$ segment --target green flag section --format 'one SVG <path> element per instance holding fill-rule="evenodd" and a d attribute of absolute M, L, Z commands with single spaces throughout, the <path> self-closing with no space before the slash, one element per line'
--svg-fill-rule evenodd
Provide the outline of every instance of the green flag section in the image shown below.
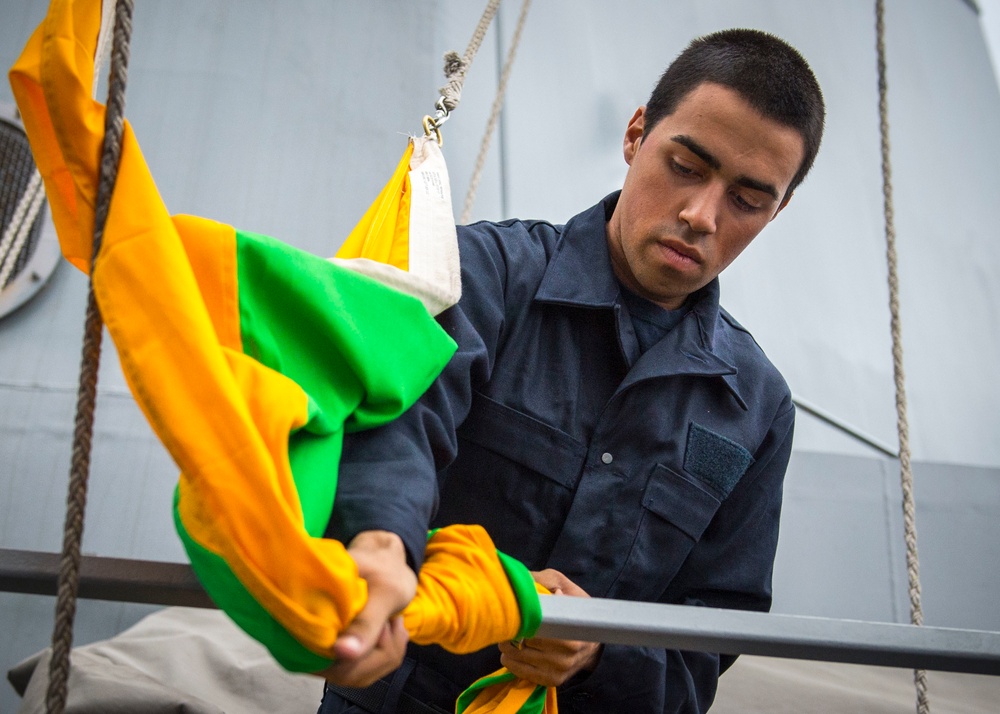
<path fill-rule="evenodd" d="M 506 669 L 502 669 L 495 673 L 479 679 L 461 694 L 456 703 L 456 714 L 557 714 L 556 690 L 518 679 Z"/>
<path fill-rule="evenodd" d="M 171 424 L 172 438 L 192 445 L 211 465 L 182 475 L 175 499 L 174 520 L 197 575 L 215 602 L 252 636 L 264 643 L 283 666 L 293 671 L 317 671 L 330 664 L 328 652 L 342 627 L 364 603 L 366 592 L 349 557 L 320 539 L 333 507 L 344 430 L 374 427 L 395 418 L 425 390 L 455 349 L 453 344 L 418 301 L 358 274 L 264 236 L 237 231 L 199 219 L 184 218 L 179 224 L 198 235 L 200 255 L 188 256 L 196 261 L 207 253 L 207 244 L 215 240 L 217 253 L 233 251 L 231 259 L 213 255 L 207 269 L 196 268 L 204 292 L 219 296 L 232 286 L 236 293 L 211 302 L 214 308 L 232 313 L 212 315 L 215 324 L 238 325 L 243 368 L 253 375 L 242 397 L 249 420 L 241 428 L 269 443 L 274 463 L 233 470 L 228 453 L 213 453 L 218 440 L 185 430 L 184 422 Z M 178 403 L 171 412 L 215 410 L 203 391 L 189 395 L 181 384 L 149 395 L 159 403 Z M 296 407 L 282 423 L 294 426 L 283 430 L 274 422 L 275 410 Z M 323 606 L 326 590 L 342 595 L 330 610 Z M 187 359 L 185 369 L 196 374 L 198 362 Z M 235 275 L 224 275 L 222 265 L 236 266 Z M 154 358 L 176 359 L 160 350 Z"/>
<path fill-rule="evenodd" d="M 538 599 L 538 593 L 549 593 L 544 587 L 536 583 L 530 572 L 521 562 L 497 550 L 497 555 L 519 604 L 521 625 L 517 632 L 512 639 L 519 640 L 532 637 L 537 631 L 542 621 L 541 605 Z"/>

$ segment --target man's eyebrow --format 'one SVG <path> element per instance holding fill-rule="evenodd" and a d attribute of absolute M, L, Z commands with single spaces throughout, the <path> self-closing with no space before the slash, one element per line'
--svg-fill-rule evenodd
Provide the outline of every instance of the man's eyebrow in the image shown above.
<path fill-rule="evenodd" d="M 675 142 L 687 148 L 712 168 L 716 170 L 721 169 L 721 162 L 707 149 L 688 135 L 676 135 L 670 138 Z M 746 176 L 741 176 L 736 179 L 736 183 L 749 189 L 763 192 L 778 200 L 779 196 L 776 187 L 769 183 Z"/>
<path fill-rule="evenodd" d="M 674 135 L 671 139 L 687 148 L 711 167 L 717 170 L 721 168 L 721 164 L 719 160 L 704 147 L 688 135 Z"/>
<path fill-rule="evenodd" d="M 775 200 L 779 200 L 779 196 L 776 188 L 771 184 L 745 176 L 741 176 L 736 179 L 736 183 L 752 190 L 760 191 L 768 194 Z"/>

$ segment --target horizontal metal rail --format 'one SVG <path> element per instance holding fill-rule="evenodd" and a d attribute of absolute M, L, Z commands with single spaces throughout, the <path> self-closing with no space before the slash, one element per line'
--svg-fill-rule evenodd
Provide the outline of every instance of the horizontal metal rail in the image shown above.
<path fill-rule="evenodd" d="M 1000 633 L 992 632 L 773 614 L 699 607 L 647 603 L 593 598 L 542 597 L 542 624 L 537 634 L 541 637 L 582 640 L 650 647 L 741 654 L 983 674 L 1000 675 Z"/>
<path fill-rule="evenodd" d="M 543 618 L 537 636 L 687 650 L 742 654 L 995 675 L 1000 675 L 1000 633 L 772 614 L 720 609 L 590 598 L 554 597 L 541 598 Z M 214 607 L 188 565 L 163 562 L 84 556 L 81 567 L 80 598 L 199 607 Z M 59 554 L 0 549 L 0 591 L 52 595 L 56 594 Z"/>
<path fill-rule="evenodd" d="M 840 419 L 829 412 L 793 394 L 792 401 L 795 406 L 848 436 L 870 447 L 891 458 L 898 458 L 898 452 L 890 446 Z"/>
<path fill-rule="evenodd" d="M 78 597 L 89 599 L 165 605 L 215 608 L 188 564 L 89 556 L 82 556 Z M 0 549 L 0 591 L 56 596 L 60 558 L 60 554 L 20 550 Z"/>

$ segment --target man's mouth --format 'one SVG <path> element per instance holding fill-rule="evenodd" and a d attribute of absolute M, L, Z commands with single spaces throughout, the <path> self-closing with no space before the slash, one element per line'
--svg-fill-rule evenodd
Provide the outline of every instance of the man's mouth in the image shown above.
<path fill-rule="evenodd" d="M 694 264 L 699 264 L 703 262 L 703 258 L 698 250 L 682 242 L 672 240 L 659 242 L 660 247 L 664 249 L 667 254 L 674 257 L 674 259 L 681 263 Z"/>

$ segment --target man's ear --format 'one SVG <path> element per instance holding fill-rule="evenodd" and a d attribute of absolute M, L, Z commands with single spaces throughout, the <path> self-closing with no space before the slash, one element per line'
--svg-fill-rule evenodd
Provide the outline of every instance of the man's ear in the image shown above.
<path fill-rule="evenodd" d="M 786 195 L 770 220 L 773 221 L 789 203 L 794 193 L 793 192 Z"/>
<path fill-rule="evenodd" d="M 640 145 L 645 125 L 645 106 L 641 106 L 636 110 L 627 127 L 623 143 L 624 157 L 627 164 L 631 165 L 633 159 Z"/>

